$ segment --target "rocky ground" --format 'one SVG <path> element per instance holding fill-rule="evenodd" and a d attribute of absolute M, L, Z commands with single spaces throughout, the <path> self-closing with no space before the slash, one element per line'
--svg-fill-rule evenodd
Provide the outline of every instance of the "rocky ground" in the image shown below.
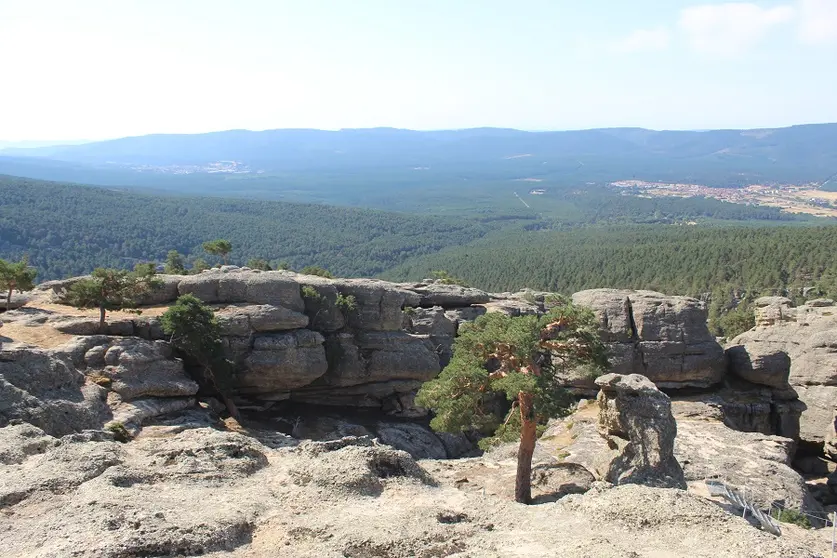
<path fill-rule="evenodd" d="M 482 467 L 494 470 L 501 479 L 512 477 L 513 460 L 473 459 L 416 462 L 409 454 L 358 437 L 326 442 L 301 442 L 274 432 L 251 431 L 217 421 L 204 412 L 189 411 L 145 427 L 139 437 L 126 445 L 109 440 L 106 435 L 87 433 L 54 438 L 25 423 L 2 428 L 2 447 L 18 449 L 0 454 L 0 523 L 5 557 L 117 557 L 194 555 L 319 557 L 570 556 L 634 557 L 639 556 L 719 556 L 810 557 L 821 555 L 828 537 L 788 527 L 781 539 L 765 533 L 713 502 L 682 490 L 630 485 L 609 488 L 600 482 L 585 492 L 531 506 L 516 504 L 507 497 L 505 483 L 485 490 L 466 485 L 480 482 L 470 471 Z"/>

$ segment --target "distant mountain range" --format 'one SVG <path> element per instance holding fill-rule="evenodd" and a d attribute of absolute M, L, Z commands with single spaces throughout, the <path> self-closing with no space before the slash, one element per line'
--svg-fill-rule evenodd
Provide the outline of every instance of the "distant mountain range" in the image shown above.
<path fill-rule="evenodd" d="M 58 146 L 83 144 L 89 142 L 89 140 L 32 140 L 14 141 L 0 140 L 0 151 L 11 149 L 26 149 Z"/>
<path fill-rule="evenodd" d="M 580 187 L 628 179 L 734 187 L 757 183 L 824 183 L 837 173 L 837 124 L 818 124 L 775 129 L 692 131 L 655 131 L 638 128 L 621 128 L 550 132 L 528 132 L 510 129 L 484 128 L 443 131 L 416 131 L 387 128 L 334 130 L 287 129 L 262 131 L 235 130 L 193 135 L 151 135 L 72 145 L 0 150 L 0 173 L 37 178 L 122 186 L 133 186 L 185 193 L 235 195 L 364 204 L 364 197 L 400 189 L 461 185 L 463 181 L 481 181 L 486 188 L 516 180 L 541 183 L 546 186 Z M 343 199 L 363 189 L 359 199 Z"/>

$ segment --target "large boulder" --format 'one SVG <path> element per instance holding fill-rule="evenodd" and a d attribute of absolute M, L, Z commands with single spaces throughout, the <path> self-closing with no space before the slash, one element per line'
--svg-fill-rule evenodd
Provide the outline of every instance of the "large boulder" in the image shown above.
<path fill-rule="evenodd" d="M 158 286 L 142 295 L 137 302 L 140 305 L 144 306 L 164 304 L 175 300 L 178 296 L 178 285 L 183 280 L 183 276 L 177 275 L 172 275 L 160 274 L 155 276 L 158 282 Z"/>
<path fill-rule="evenodd" d="M 347 327 L 357 330 L 374 331 L 401 331 L 402 319 L 402 309 L 406 306 L 414 306 L 418 304 L 420 298 L 414 293 L 389 282 L 367 279 L 342 279 L 334 281 L 334 285 L 341 295 L 345 297 L 353 297 L 356 307 L 347 313 Z"/>
<path fill-rule="evenodd" d="M 714 479 L 723 481 L 742 490 L 764 510 L 776 504 L 792 509 L 813 513 L 822 512 L 820 504 L 809 494 L 802 476 L 792 468 L 791 462 L 795 446 L 794 441 L 788 438 L 754 432 L 742 432 L 732 429 L 717 421 L 685 419 L 678 421 L 678 433 L 675 445 L 675 455 L 683 467 L 686 482 L 703 484 L 706 479 Z"/>
<path fill-rule="evenodd" d="M 642 484 L 651 486 L 681 488 L 686 487 L 682 469 L 674 456 L 674 442 L 677 431 L 677 425 L 671 411 L 671 400 L 645 377 L 638 375 L 626 375 L 608 374 L 597 379 L 596 384 L 602 388 L 597 398 L 599 406 L 599 432 L 615 451 L 605 478 L 615 484 Z"/>
<path fill-rule="evenodd" d="M 178 284 L 178 295 L 192 294 L 206 303 L 237 303 L 266 304 L 284 307 L 302 313 L 304 306 L 298 284 L 290 273 L 281 271 L 260 272 L 260 271 L 234 269 L 236 270 L 211 270 L 195 275 L 183 277 Z"/>
<path fill-rule="evenodd" d="M 458 320 L 452 311 L 445 311 L 440 305 L 429 308 L 416 308 L 405 315 L 406 319 L 405 329 L 411 333 L 429 336 L 431 342 L 437 351 L 441 368 L 446 366 L 452 357 L 452 347 L 458 328 Z"/>
<path fill-rule="evenodd" d="M 788 382 L 790 373 L 791 359 L 786 352 L 775 347 L 759 345 L 748 347 L 741 345 L 735 345 L 726 351 L 730 361 L 730 371 L 743 379 L 753 383 L 783 389 L 789 386 Z"/>
<path fill-rule="evenodd" d="M 288 399 L 290 391 L 310 384 L 327 372 L 328 367 L 322 335 L 314 331 L 301 329 L 286 333 L 262 334 L 253 338 L 252 350 L 243 361 L 243 366 L 236 376 L 236 393 L 250 397 L 269 399 Z"/>
<path fill-rule="evenodd" d="M 732 339 L 726 347 L 732 373 L 748 380 L 772 388 L 775 399 L 792 400 L 797 398 L 804 407 L 800 420 L 799 438 L 806 442 L 823 443 L 827 438 L 836 436 L 833 418 L 837 399 L 837 307 L 825 305 L 820 301 L 813 305 L 792 306 L 790 300 L 782 297 L 764 297 L 756 300 L 756 327 Z"/>
<path fill-rule="evenodd" d="M 644 375 L 661 388 L 705 388 L 717 384 L 723 379 L 726 366 L 723 350 L 709 331 L 706 322 L 706 309 L 702 302 L 689 297 L 669 296 L 657 292 L 608 289 L 594 289 L 575 293 L 572 298 L 574 304 L 591 308 L 600 321 L 600 332 L 609 352 L 612 373 Z M 595 387 L 589 378 L 574 376 L 564 379 L 568 385 L 588 394 L 595 393 Z"/>
<path fill-rule="evenodd" d="M 309 323 L 309 319 L 305 314 L 280 306 L 265 304 L 261 305 L 243 305 L 229 306 L 215 313 L 223 336 L 245 336 L 257 332 L 270 332 L 305 328 Z"/>
<path fill-rule="evenodd" d="M 478 289 L 455 285 L 433 282 L 427 283 L 400 284 L 400 286 L 419 295 L 416 306 L 427 307 L 440 306 L 445 308 L 466 307 L 476 304 L 483 304 L 491 301 L 491 295 Z"/>
<path fill-rule="evenodd" d="M 27 346 L 5 343 L 0 349 L 0 427 L 8 425 L 11 421 L 18 420 L 32 424 L 48 434 L 59 436 L 86 429 L 100 428 L 110 415 L 106 400 L 107 390 L 93 383 L 85 382 L 85 376 L 77 370 L 71 359 L 64 355 Z"/>
<path fill-rule="evenodd" d="M 744 432 L 758 432 L 764 434 L 774 434 L 798 440 L 800 429 L 800 416 L 807 407 L 795 398 L 781 399 L 768 387 L 751 383 L 729 376 L 722 387 L 714 391 L 691 394 L 677 394 L 672 396 L 673 413 L 678 421 L 682 418 L 687 419 L 713 420 L 721 422 L 730 428 Z"/>
<path fill-rule="evenodd" d="M 149 341 L 133 337 L 117 338 L 103 336 L 77 337 L 68 344 L 54 350 L 56 352 L 66 354 L 88 378 L 118 394 L 122 400 L 129 400 L 141 397 L 187 397 L 195 395 L 199 386 L 185 373 L 182 361 L 175 359 L 168 343 L 161 341 Z"/>
<path fill-rule="evenodd" d="M 328 374 L 322 379 L 325 384 L 333 386 L 349 386 L 372 383 L 405 380 L 424 382 L 436 376 L 440 370 L 438 359 L 431 341 L 425 336 L 408 334 L 404 332 L 359 332 L 355 334 L 339 334 L 329 339 L 330 364 Z"/>
<path fill-rule="evenodd" d="M 294 391 L 292 398 L 300 402 L 330 405 L 343 405 L 380 408 L 395 399 L 394 411 L 402 414 L 411 412 L 409 401 L 410 395 L 425 382 L 435 377 L 440 371 L 439 359 L 428 336 L 413 335 L 403 332 L 369 332 L 331 334 L 326 341 L 326 353 L 328 360 L 328 371 L 314 383 Z"/>

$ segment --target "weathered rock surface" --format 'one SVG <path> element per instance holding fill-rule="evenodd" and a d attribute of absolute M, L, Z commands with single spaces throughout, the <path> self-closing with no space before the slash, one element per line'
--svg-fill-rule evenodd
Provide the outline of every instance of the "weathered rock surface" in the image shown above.
<path fill-rule="evenodd" d="M 184 372 L 182 363 L 174 358 L 168 345 L 159 341 L 148 341 L 132 337 L 114 337 L 95 335 L 74 338 L 69 342 L 51 349 L 40 349 L 19 344 L 5 344 L 0 351 L 0 427 L 14 421 L 23 421 L 43 430 L 49 435 L 60 436 L 91 429 L 101 429 L 106 423 L 121 422 L 132 433 L 137 433 L 144 420 L 192 406 L 199 386 Z"/>
<path fill-rule="evenodd" d="M 573 303 L 591 308 L 600 320 L 602 338 L 608 347 L 611 366 L 610 371 L 619 374 L 642 374 L 661 388 L 709 387 L 723 380 L 726 366 L 723 350 L 709 331 L 706 322 L 706 309 L 700 301 L 686 297 L 668 296 L 651 291 L 639 291 L 608 289 L 594 289 L 575 293 L 572 298 Z M 590 378 L 573 377 L 566 379 L 571 386 L 589 394 L 596 392 Z"/>
<path fill-rule="evenodd" d="M 682 468 L 674 456 L 674 442 L 677 432 L 677 426 L 671 412 L 671 403 L 669 397 L 657 389 L 655 385 L 643 376 L 608 374 L 597 379 L 596 384 L 602 388 L 597 398 L 599 409 L 599 433 L 607 440 L 608 444 L 616 453 L 611 459 L 605 479 L 614 484 L 634 483 L 660 487 L 685 488 Z"/>
<path fill-rule="evenodd" d="M 0 427 L 8 425 L 12 420 L 21 420 L 37 427 L 52 435 L 58 436 L 85 429 L 99 428 L 110 414 L 106 401 L 107 390 L 95 384 L 85 381 L 85 376 L 76 369 L 71 360 L 44 350 L 13 344 L 4 344 L 0 349 Z"/>
<path fill-rule="evenodd" d="M 236 391 L 241 394 L 250 396 L 257 395 L 269 399 L 286 399 L 289 391 L 308 385 L 326 373 L 328 364 L 323 344 L 324 340 L 323 336 L 315 331 L 301 329 L 286 333 L 262 334 L 253 339 L 252 351 L 243 360 L 243 369 L 236 375 Z"/>
<path fill-rule="evenodd" d="M 331 441 L 350 436 L 376 438 L 382 443 L 408 453 L 415 459 L 437 459 L 456 458 L 475 455 L 476 445 L 465 436 L 433 432 L 430 428 L 421 424 L 401 421 L 395 422 L 371 418 L 347 417 L 335 411 L 330 414 L 323 410 L 316 412 L 283 420 L 292 426 L 289 433 L 296 438 L 318 441 Z"/>
<path fill-rule="evenodd" d="M 441 306 L 446 308 L 451 307 L 466 307 L 477 304 L 483 304 L 491 301 L 491 295 L 478 289 L 434 282 L 432 283 L 420 283 L 400 284 L 399 286 L 419 295 L 419 299 L 416 304 L 409 305 L 426 307 Z"/>
<path fill-rule="evenodd" d="M 182 277 L 178 284 L 178 295 L 190 293 L 207 303 L 247 303 L 261 305 L 281 306 L 300 313 L 304 310 L 304 305 L 300 292 L 299 286 L 290 272 L 272 271 L 267 272 L 232 270 L 225 271 L 211 270 L 200 274 Z"/>
<path fill-rule="evenodd" d="M 722 480 L 733 486 L 743 489 L 767 510 L 774 503 L 780 503 L 792 509 L 802 509 L 818 514 L 822 507 L 807 491 L 803 477 L 790 466 L 795 444 L 792 439 L 755 432 L 740 432 L 722 424 L 723 414 L 719 406 L 715 415 L 710 414 L 712 407 L 677 401 L 674 407 L 676 412 L 677 434 L 674 440 L 674 457 L 682 468 L 682 474 L 690 489 L 703 492 L 705 479 Z M 613 450 L 599 431 L 598 405 L 588 403 L 582 405 L 577 412 L 564 419 L 553 421 L 538 443 L 540 450 L 562 462 L 579 464 L 591 472 L 598 479 L 604 479 L 610 469 Z"/>
<path fill-rule="evenodd" d="M 790 465 L 795 445 L 792 439 L 753 432 L 739 432 L 714 421 L 680 420 L 678 424 L 678 434 L 675 445 L 675 454 L 682 465 L 686 481 L 701 483 L 707 479 L 717 479 L 742 489 L 764 509 L 778 503 L 789 508 L 814 513 L 822 512 L 822 507 L 807 491 L 804 480 Z"/>
<path fill-rule="evenodd" d="M 167 343 L 160 341 L 148 341 L 136 338 L 113 338 L 102 336 L 78 337 L 71 343 L 54 351 L 68 355 L 79 368 L 96 382 L 107 387 L 125 400 L 146 396 L 163 397 L 188 397 L 196 394 L 199 386 L 185 372 L 181 361 L 174 359 L 171 348 Z"/>
<path fill-rule="evenodd" d="M 783 389 L 788 387 L 791 363 L 791 359 L 787 353 L 774 347 L 764 346 L 753 346 L 748 349 L 741 345 L 736 345 L 727 350 L 727 354 L 730 360 L 730 370 L 738 376 L 752 383 Z"/>
<path fill-rule="evenodd" d="M 440 370 L 438 357 L 427 336 L 410 335 L 405 332 L 368 332 L 331 334 L 326 342 L 326 353 L 328 357 L 328 370 L 317 382 L 293 392 L 293 400 L 324 404 L 381 407 L 382 400 L 397 394 L 405 394 L 414 391 L 424 382 L 436 376 Z"/>
<path fill-rule="evenodd" d="M 31 294 L 25 293 L 13 292 L 10 299 L 7 300 L 7 293 L 4 293 L 0 302 L 0 311 L 12 310 L 21 308 L 27 305 L 32 299 Z"/>
<path fill-rule="evenodd" d="M 269 305 L 249 305 L 245 306 L 234 306 L 228 307 L 216 313 L 222 335 L 233 336 L 245 336 L 257 332 L 269 332 L 298 329 L 308 327 L 309 319 L 305 314 L 291 310 L 285 307 Z"/>
<path fill-rule="evenodd" d="M 837 402 L 837 306 L 823 306 L 824 302 L 794 308 L 790 300 L 782 297 L 764 297 L 756 300 L 756 319 L 757 327 L 736 337 L 727 346 L 731 372 L 752 382 L 762 384 L 772 388 L 777 399 L 799 399 L 805 407 L 800 420 L 800 438 L 807 442 L 821 443 L 834 434 L 833 416 Z M 787 355 L 790 362 L 786 373 L 785 366 L 787 362 L 782 355 Z"/>
<path fill-rule="evenodd" d="M 720 388 L 712 392 L 688 395 L 680 394 L 672 396 L 673 412 L 676 418 L 711 420 L 720 421 L 732 429 L 747 432 L 759 432 L 765 434 L 774 434 L 798 440 L 800 429 L 800 416 L 806 408 L 804 404 L 796 399 L 786 399 L 777 397 L 771 389 L 765 386 L 750 383 L 730 375 Z"/>
<path fill-rule="evenodd" d="M 240 558 L 276 555 L 277 549 L 289 556 L 490 556 L 554 556 L 557 547 L 569 558 L 588 556 L 679 555 L 733 558 L 745 551 L 766 557 L 812 557 L 824 552 L 814 534 L 800 530 L 798 535 L 776 538 L 754 529 L 746 521 L 697 496 L 683 491 L 633 485 L 606 489 L 591 482 L 589 473 L 577 465 L 552 463 L 535 466 L 534 491 L 545 503 L 560 498 L 558 505 L 520 506 L 507 497 L 510 484 L 496 485 L 514 471 L 504 463 L 477 459 L 415 462 L 408 454 L 355 435 L 325 442 L 297 442 L 274 432 L 247 430 L 252 436 L 221 430 L 190 413 L 146 427 L 138 438 L 124 446 L 91 434 L 56 438 L 17 426 L 0 427 L 0 444 L 11 443 L 26 449 L 11 453 L 1 444 L 0 455 L 15 455 L 0 464 L 0 530 L 3 534 L 3 555 L 12 558 L 126 558 L 139 556 L 220 555 Z M 526 546 L 520 547 L 520 525 L 527 525 Z"/>

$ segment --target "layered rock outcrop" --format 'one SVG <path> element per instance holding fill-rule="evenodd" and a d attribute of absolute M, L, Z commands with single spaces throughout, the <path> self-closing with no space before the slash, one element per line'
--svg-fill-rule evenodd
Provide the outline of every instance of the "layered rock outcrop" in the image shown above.
<path fill-rule="evenodd" d="M 731 340 L 725 349 L 730 360 L 730 372 L 748 381 L 768 388 L 776 401 L 791 402 L 798 400 L 803 406 L 799 423 L 799 438 L 803 441 L 820 444 L 835 437 L 834 415 L 837 404 L 837 308 L 830 300 L 818 300 L 795 308 L 789 299 L 782 297 L 763 297 L 755 301 L 756 327 Z"/>
<path fill-rule="evenodd" d="M 657 292 L 608 289 L 596 289 L 574 293 L 572 303 L 593 309 L 601 324 L 600 333 L 609 350 L 610 371 L 619 374 L 642 374 L 662 389 L 695 388 L 707 388 L 720 383 L 724 377 L 726 366 L 723 350 L 709 331 L 706 322 L 706 309 L 702 302 L 689 297 L 667 296 Z M 597 391 L 590 377 L 567 378 L 568 383 L 579 392 L 591 395 Z"/>
<path fill-rule="evenodd" d="M 44 349 L 18 344 L 5 344 L 0 351 L 0 426 L 20 421 L 34 425 L 50 435 L 61 436 L 88 429 L 99 429 L 111 422 L 119 422 L 130 432 L 137 432 L 143 420 L 192 406 L 199 386 L 184 372 L 182 362 L 173 358 L 170 347 L 165 342 L 153 342 L 131 337 L 97 336 L 74 337 L 70 342 L 50 349 Z"/>

